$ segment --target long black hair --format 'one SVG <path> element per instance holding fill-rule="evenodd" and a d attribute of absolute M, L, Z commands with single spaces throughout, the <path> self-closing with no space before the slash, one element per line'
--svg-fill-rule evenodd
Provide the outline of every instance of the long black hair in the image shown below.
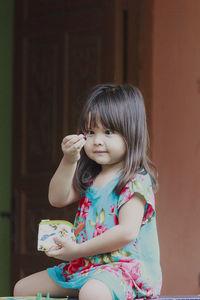
<path fill-rule="evenodd" d="M 149 139 L 146 120 L 146 115 L 143 97 L 139 89 L 129 84 L 123 85 L 107 84 L 103 84 L 95 87 L 92 91 L 85 105 L 80 118 L 78 133 L 85 133 L 89 130 L 88 126 L 95 127 L 99 120 L 104 127 L 116 131 L 121 134 L 126 144 L 126 152 L 123 167 L 119 181 L 115 188 L 115 192 L 118 196 L 127 183 L 137 173 L 149 173 L 154 191 L 156 191 L 158 186 L 156 177 L 153 171 L 154 167 L 147 154 L 148 151 Z M 101 165 L 100 165 L 88 158 L 83 148 L 81 151 L 81 156 L 78 162 L 74 178 L 74 186 L 78 191 L 83 192 L 86 190 L 92 180 L 98 175 L 101 170 Z"/>

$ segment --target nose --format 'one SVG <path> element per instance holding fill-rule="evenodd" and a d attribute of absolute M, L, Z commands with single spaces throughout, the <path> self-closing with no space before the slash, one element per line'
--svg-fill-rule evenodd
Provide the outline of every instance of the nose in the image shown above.
<path fill-rule="evenodd" d="M 95 134 L 94 137 L 94 141 L 93 139 L 94 145 L 102 145 L 103 143 L 103 138 L 101 134 Z"/>

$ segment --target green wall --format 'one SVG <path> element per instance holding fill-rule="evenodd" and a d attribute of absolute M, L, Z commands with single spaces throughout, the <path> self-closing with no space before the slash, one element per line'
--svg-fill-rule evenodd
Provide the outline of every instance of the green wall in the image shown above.
<path fill-rule="evenodd" d="M 11 115 L 12 107 L 12 82 L 13 42 L 13 12 L 14 0 L 1 0 L 0 3 L 0 211 L 10 211 L 11 207 L 11 154 L 12 114 Z M 10 238 L 11 240 L 10 231 L 10 223 L 8 219 L 0 217 L 0 296 L 8 296 L 11 294 L 10 287 Z"/>

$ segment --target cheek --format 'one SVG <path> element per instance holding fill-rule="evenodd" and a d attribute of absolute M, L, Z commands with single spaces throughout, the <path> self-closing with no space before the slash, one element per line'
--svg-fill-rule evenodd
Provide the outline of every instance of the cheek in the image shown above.
<path fill-rule="evenodd" d="M 126 153 L 126 147 L 122 146 L 121 149 L 121 155 L 124 160 Z"/>
<path fill-rule="evenodd" d="M 122 143 L 120 149 L 121 159 L 123 159 L 124 160 L 126 156 L 127 148 L 125 144 L 126 143 Z"/>
<path fill-rule="evenodd" d="M 119 143 L 120 147 L 120 152 L 125 154 L 126 153 L 127 145 L 126 147 L 126 142 L 125 141 L 120 139 Z"/>

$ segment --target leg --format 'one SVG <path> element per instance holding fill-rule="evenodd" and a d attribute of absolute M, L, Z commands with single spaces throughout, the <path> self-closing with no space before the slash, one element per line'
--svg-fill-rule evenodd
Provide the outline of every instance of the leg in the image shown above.
<path fill-rule="evenodd" d="M 72 289 L 67 289 L 60 286 L 56 283 L 53 280 L 48 274 L 46 270 L 31 275 L 17 282 L 14 288 L 14 296 L 36 296 L 38 292 L 39 293 L 41 293 L 44 297 L 49 292 L 51 297 L 67 297 L 65 296 L 77 297 L 78 293 L 78 290 Z"/>
<path fill-rule="evenodd" d="M 79 300 L 100 300 L 104 299 L 105 300 L 113 300 L 113 298 L 111 292 L 107 286 L 102 282 L 98 280 L 94 279 L 90 279 L 80 290 L 79 296 Z"/>

